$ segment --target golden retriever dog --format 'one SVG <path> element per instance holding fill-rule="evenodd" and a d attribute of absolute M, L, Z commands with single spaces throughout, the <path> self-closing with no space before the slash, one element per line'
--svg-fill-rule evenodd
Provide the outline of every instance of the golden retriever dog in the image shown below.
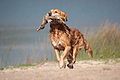
<path fill-rule="evenodd" d="M 87 51 L 90 56 L 93 57 L 93 53 L 91 48 L 89 44 L 87 42 L 82 33 L 77 29 L 73 29 L 68 27 L 64 22 L 67 21 L 67 16 L 64 16 L 67 14 L 64 14 L 64 12 L 60 10 L 56 9 L 52 9 L 51 11 L 46 14 L 42 21 L 41 26 L 38 27 L 37 30 L 38 31 L 44 28 L 47 23 L 50 23 L 50 33 L 49 38 L 50 36 L 51 43 L 54 49 L 57 59 L 59 62 L 59 66 L 60 68 L 64 68 L 66 65 L 65 66 L 65 61 L 63 60 L 67 59 L 68 63 L 67 65 L 71 70 L 73 67 L 74 62 L 75 64 L 77 54 L 79 50 L 83 49 L 82 48 L 86 49 L 84 50 Z M 56 16 L 55 16 L 50 15 L 55 13 L 53 12 L 56 11 L 57 11 L 58 15 L 57 16 L 58 17 L 60 18 L 56 18 Z M 61 55 L 59 54 L 62 50 L 62 54 Z"/>

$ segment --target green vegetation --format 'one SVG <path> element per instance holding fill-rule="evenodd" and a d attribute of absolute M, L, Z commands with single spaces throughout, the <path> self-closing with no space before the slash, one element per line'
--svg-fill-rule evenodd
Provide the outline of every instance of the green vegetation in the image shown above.
<path fill-rule="evenodd" d="M 0 70 L 10 69 L 19 68 L 24 68 L 33 67 L 37 65 L 38 64 L 22 64 L 14 66 L 9 66 L 2 68 L 4 67 L 0 68 Z"/>
<path fill-rule="evenodd" d="M 26 67 L 35 66 L 35 64 L 23 64 L 16 66 L 17 67 Z"/>
<path fill-rule="evenodd" d="M 102 24 L 98 29 L 97 32 L 94 32 L 93 35 L 90 35 L 87 40 L 88 40 L 88 41 L 92 47 L 94 54 L 94 58 L 92 59 L 113 59 L 120 58 L 120 25 L 116 24 L 108 23 L 104 23 L 106 24 Z M 82 59 L 88 59 L 88 57 L 86 53 L 85 55 L 83 51 L 82 51 L 79 57 Z"/>

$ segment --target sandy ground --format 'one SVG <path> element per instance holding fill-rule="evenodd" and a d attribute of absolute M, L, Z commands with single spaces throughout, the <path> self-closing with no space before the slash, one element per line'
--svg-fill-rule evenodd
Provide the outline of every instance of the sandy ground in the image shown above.
<path fill-rule="evenodd" d="M 119 63 L 109 62 L 97 61 L 89 60 L 91 61 L 81 61 L 77 62 L 74 66 L 74 69 L 69 69 L 67 68 L 63 69 L 59 69 L 58 64 L 57 62 L 47 62 L 41 65 L 39 65 L 31 67 L 26 67 L 10 69 L 2 70 L 0 72 L 0 80 L 120 80 L 120 61 Z"/>

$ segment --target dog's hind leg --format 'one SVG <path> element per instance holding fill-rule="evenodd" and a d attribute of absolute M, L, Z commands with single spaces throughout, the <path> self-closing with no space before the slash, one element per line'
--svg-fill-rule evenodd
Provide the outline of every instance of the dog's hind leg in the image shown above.
<path fill-rule="evenodd" d="M 69 53 L 69 55 L 67 57 L 68 64 L 72 63 L 73 59 L 73 53 Z"/>
<path fill-rule="evenodd" d="M 71 55 L 67 56 L 69 57 L 68 60 L 69 64 L 67 66 L 71 69 L 73 69 L 73 65 L 76 61 L 77 53 L 77 47 L 74 47 L 72 51 L 71 50 Z M 69 60 L 69 58 L 70 58 L 70 59 Z"/>
<path fill-rule="evenodd" d="M 73 48 L 70 49 L 72 50 L 70 50 L 68 55 L 67 56 L 67 60 L 68 62 L 67 67 L 71 69 L 73 68 L 73 65 L 69 65 L 72 63 L 73 59 Z"/>
<path fill-rule="evenodd" d="M 76 61 L 77 52 L 77 48 L 75 47 L 74 46 L 73 53 L 73 59 L 72 63 L 74 64 Z"/>

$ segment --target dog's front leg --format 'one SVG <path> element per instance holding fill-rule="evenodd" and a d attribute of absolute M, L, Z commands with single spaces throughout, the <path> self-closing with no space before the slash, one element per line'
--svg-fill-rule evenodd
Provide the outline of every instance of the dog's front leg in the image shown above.
<path fill-rule="evenodd" d="M 59 51 L 57 49 L 53 49 L 55 50 L 56 57 L 59 63 L 60 60 L 60 58 Z"/>
<path fill-rule="evenodd" d="M 64 66 L 64 60 L 68 53 L 71 48 L 70 46 L 66 46 L 65 49 L 62 54 L 60 58 L 60 68 L 63 68 Z"/>

